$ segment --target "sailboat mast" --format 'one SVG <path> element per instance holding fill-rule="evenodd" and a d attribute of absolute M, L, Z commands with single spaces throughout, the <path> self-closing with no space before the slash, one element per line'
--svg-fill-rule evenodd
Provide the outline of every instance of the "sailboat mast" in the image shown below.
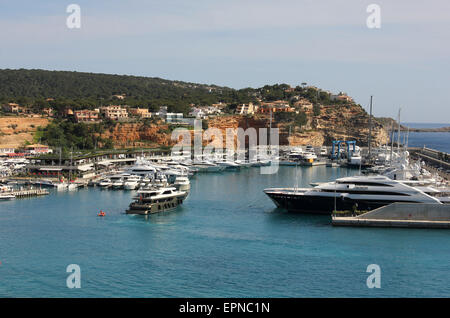
<path fill-rule="evenodd" d="M 269 134 L 268 138 L 269 146 L 269 156 L 271 156 L 271 137 L 270 139 L 271 135 L 272 121 L 272 108 L 270 108 L 270 121 Z"/>
<path fill-rule="evenodd" d="M 408 150 L 409 142 L 409 125 L 407 128 L 406 144 L 406 150 Z"/>
<path fill-rule="evenodd" d="M 399 153 L 400 151 L 400 126 L 401 128 L 400 122 L 401 108 L 399 108 L 398 119 L 398 128 L 397 143 L 397 147 Z"/>
<path fill-rule="evenodd" d="M 369 124 L 369 128 L 368 145 L 368 153 L 369 161 L 371 158 L 371 144 L 372 126 L 372 106 L 373 96 L 370 96 L 370 107 Z"/>
<path fill-rule="evenodd" d="M 390 156 L 390 164 L 392 167 L 393 151 L 394 135 L 394 120 L 392 121 L 391 132 L 391 139 Z"/>

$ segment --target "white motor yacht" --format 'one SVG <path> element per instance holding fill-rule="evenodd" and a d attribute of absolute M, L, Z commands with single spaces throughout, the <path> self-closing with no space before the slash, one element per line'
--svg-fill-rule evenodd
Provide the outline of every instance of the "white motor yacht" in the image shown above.
<path fill-rule="evenodd" d="M 355 206 L 360 210 L 370 210 L 396 202 L 421 203 L 427 203 L 442 204 L 441 199 L 432 196 L 419 189 L 389 178 L 384 176 L 357 176 L 341 178 L 333 182 L 322 183 L 312 188 L 277 188 L 265 189 L 264 191 L 278 207 L 286 209 L 293 212 L 310 213 L 323 213 L 330 214 L 335 208 L 340 211 L 345 210 L 352 210 Z"/>
<path fill-rule="evenodd" d="M 182 176 L 178 176 L 175 180 L 174 185 L 178 190 L 183 191 L 187 191 L 187 193 L 190 189 L 190 182 L 188 177 Z"/>
<path fill-rule="evenodd" d="M 124 189 L 127 190 L 133 190 L 137 188 L 141 180 L 141 177 L 136 175 L 135 176 L 131 175 L 124 182 Z"/>
<path fill-rule="evenodd" d="M 110 179 L 112 184 L 112 188 L 115 189 L 119 189 L 123 188 L 124 182 L 124 177 L 121 175 L 114 175 L 116 176 L 111 176 Z"/>
<path fill-rule="evenodd" d="M 100 180 L 101 181 L 97 184 L 102 188 L 108 188 L 112 186 L 112 184 L 111 179 L 107 178 Z"/>

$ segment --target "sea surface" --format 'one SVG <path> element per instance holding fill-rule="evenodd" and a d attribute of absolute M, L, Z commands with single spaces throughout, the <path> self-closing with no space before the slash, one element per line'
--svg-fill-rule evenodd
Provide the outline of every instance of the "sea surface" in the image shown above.
<path fill-rule="evenodd" d="M 413 147 L 425 147 L 445 152 L 450 154 L 450 132 L 409 132 L 408 146 Z M 435 128 L 450 127 L 450 123 L 406 123 L 402 124 L 411 128 Z M 406 133 L 401 133 L 401 143 L 406 142 L 405 135 L 406 137 Z M 394 141 L 397 141 L 397 135 L 395 132 L 394 137 Z"/>
<path fill-rule="evenodd" d="M 310 168 L 281 167 L 275 175 L 261 175 L 258 167 L 239 171 L 196 175 L 191 181 L 191 193 L 183 205 L 176 210 L 147 217 L 123 214 L 134 192 L 91 188 L 70 192 L 53 192 L 46 197 L 0 202 L 0 297 L 354 297 L 450 297 L 450 230 L 353 228 L 331 227 L 329 216 L 301 215 L 278 210 L 262 191 L 267 187 L 290 186 L 306 186 L 313 181 L 326 181 L 358 172 L 341 168 L 314 167 Z M 70 289 L 65 285 L 68 274 L 65 269 L 71 263 L 81 267 L 81 289 Z M 381 289 L 369 289 L 365 283 L 369 275 L 366 271 L 369 264 L 378 264 L 381 269 Z M 106 218 L 96 216 L 100 209 L 107 212 Z"/>

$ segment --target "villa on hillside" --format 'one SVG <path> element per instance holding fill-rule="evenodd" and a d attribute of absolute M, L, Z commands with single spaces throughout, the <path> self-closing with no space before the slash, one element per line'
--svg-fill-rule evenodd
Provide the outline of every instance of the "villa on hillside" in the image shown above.
<path fill-rule="evenodd" d="M 294 107 L 301 108 L 302 110 L 306 108 L 307 109 L 311 109 L 313 108 L 313 104 L 308 100 L 304 98 L 301 98 L 297 101 L 293 103 Z"/>
<path fill-rule="evenodd" d="M 128 111 L 130 115 L 136 116 L 142 118 L 150 118 L 152 117 L 152 113 L 146 108 L 141 108 L 137 107 L 139 108 L 130 108 Z"/>
<path fill-rule="evenodd" d="M 221 109 L 215 106 L 201 106 L 197 107 L 192 107 L 190 112 L 189 115 L 190 116 L 201 119 L 220 114 L 223 113 Z"/>
<path fill-rule="evenodd" d="M 337 95 L 331 95 L 330 98 L 333 101 L 337 100 L 342 101 L 349 102 L 353 102 L 353 99 L 346 94 L 342 92 L 341 92 Z"/>
<path fill-rule="evenodd" d="M 97 122 L 102 120 L 99 117 L 99 111 L 97 110 L 76 110 L 74 113 L 74 117 L 76 122 Z"/>
<path fill-rule="evenodd" d="M 111 106 L 106 106 L 100 107 L 100 114 L 104 116 L 106 118 L 114 120 L 120 120 L 128 118 L 128 113 L 127 109 L 119 105 L 109 105 Z"/>
<path fill-rule="evenodd" d="M 245 115 L 252 115 L 258 110 L 258 106 L 253 104 L 251 101 L 249 104 L 242 104 L 238 105 L 235 112 L 236 114 Z"/>
<path fill-rule="evenodd" d="M 18 113 L 16 114 L 23 113 L 28 113 L 29 111 L 29 109 L 18 104 L 14 103 L 7 103 L 2 106 L 3 111 L 10 113 Z"/>
<path fill-rule="evenodd" d="M 154 116 L 156 116 L 162 118 L 165 122 L 170 123 L 179 122 L 183 121 L 183 113 L 172 113 L 168 112 L 168 107 L 166 106 L 161 106 L 159 110 L 159 112 L 154 113 L 150 113 Z"/>
<path fill-rule="evenodd" d="M 44 108 L 42 109 L 42 113 L 48 116 L 48 117 L 52 117 L 54 113 L 54 112 L 53 108 L 49 107 Z"/>
<path fill-rule="evenodd" d="M 262 102 L 258 110 L 259 113 L 267 113 L 274 112 L 272 113 L 279 112 L 294 112 L 295 110 L 294 108 L 289 105 L 286 101 L 278 100 L 280 101 L 266 102 Z"/>

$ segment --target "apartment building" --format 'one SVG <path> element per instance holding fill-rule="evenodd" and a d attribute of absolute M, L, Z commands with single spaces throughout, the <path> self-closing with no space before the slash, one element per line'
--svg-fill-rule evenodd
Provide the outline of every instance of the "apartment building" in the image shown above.
<path fill-rule="evenodd" d="M 128 113 L 127 109 L 119 105 L 111 105 L 109 106 L 105 106 L 100 108 L 100 114 L 107 118 L 114 120 L 119 120 L 128 118 Z"/>
<path fill-rule="evenodd" d="M 152 113 L 146 108 L 130 108 L 128 111 L 130 115 L 136 116 L 142 118 L 150 118 L 152 117 Z"/>

